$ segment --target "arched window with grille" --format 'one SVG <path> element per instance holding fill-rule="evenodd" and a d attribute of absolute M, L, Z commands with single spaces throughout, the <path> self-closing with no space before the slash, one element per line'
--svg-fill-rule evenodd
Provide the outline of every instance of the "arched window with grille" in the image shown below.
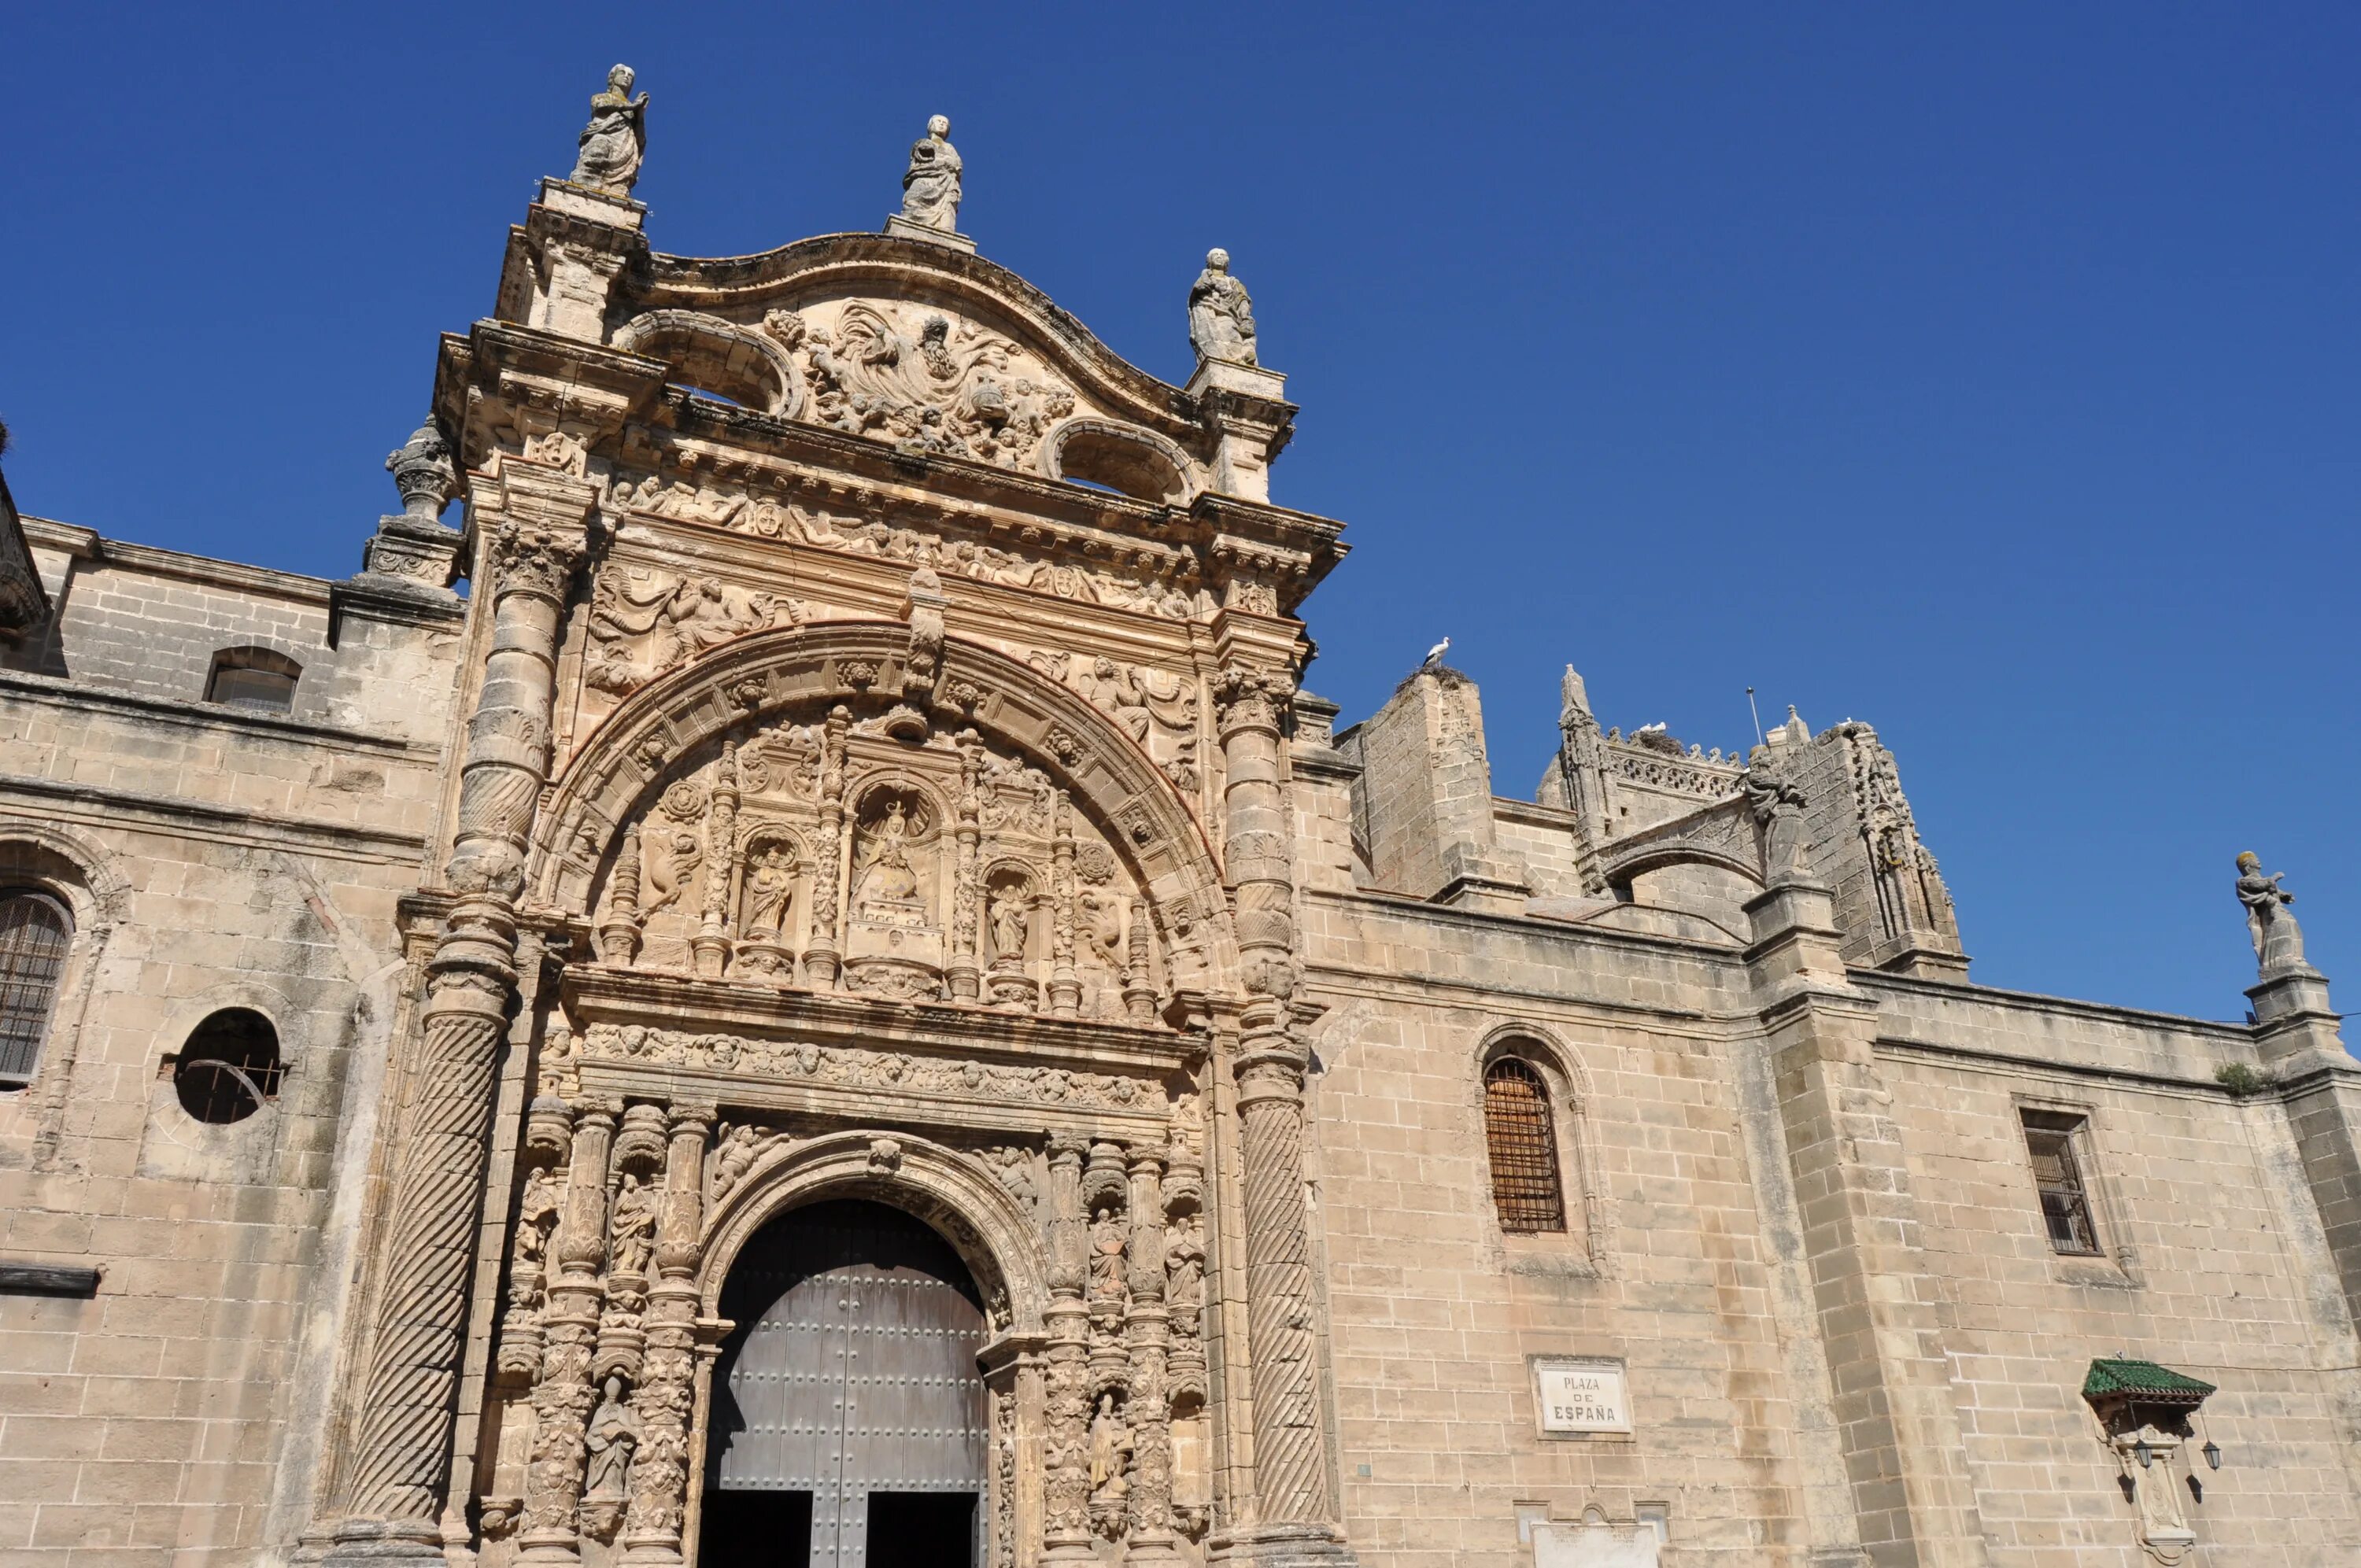
<path fill-rule="evenodd" d="M 50 1025 L 71 934 L 71 919 L 64 905 L 46 893 L 28 889 L 0 891 L 0 1090 L 21 1087 L 32 1080 Z"/>
<path fill-rule="evenodd" d="M 1506 1054 L 1494 1059 L 1484 1070 L 1484 1114 L 1495 1206 L 1501 1230 L 1511 1234 L 1562 1233 L 1566 1229 L 1564 1193 L 1547 1080 L 1531 1062 Z"/>

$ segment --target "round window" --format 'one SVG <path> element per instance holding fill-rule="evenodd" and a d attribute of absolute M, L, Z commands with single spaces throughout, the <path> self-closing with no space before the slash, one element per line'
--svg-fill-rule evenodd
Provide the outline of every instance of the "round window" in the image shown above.
<path fill-rule="evenodd" d="M 276 1031 L 266 1016 L 248 1009 L 236 1008 L 214 1013 L 200 1024 L 178 1056 L 173 1070 L 173 1082 L 181 1105 L 192 1117 L 211 1124 L 232 1124 L 245 1119 L 276 1098 L 283 1070 Z"/>

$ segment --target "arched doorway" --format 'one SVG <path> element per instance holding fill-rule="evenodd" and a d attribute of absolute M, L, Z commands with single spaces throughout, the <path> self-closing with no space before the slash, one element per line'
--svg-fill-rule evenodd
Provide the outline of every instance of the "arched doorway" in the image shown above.
<path fill-rule="evenodd" d="M 976 1357 L 986 1338 L 986 1321 L 974 1281 L 950 1245 L 919 1219 L 881 1203 L 837 1200 L 796 1209 L 768 1223 L 741 1253 L 721 1289 L 720 1314 L 737 1324 L 725 1343 L 714 1382 L 699 1538 L 699 1568 L 895 1568 L 975 1563 L 986 1466 L 987 1400 Z"/>

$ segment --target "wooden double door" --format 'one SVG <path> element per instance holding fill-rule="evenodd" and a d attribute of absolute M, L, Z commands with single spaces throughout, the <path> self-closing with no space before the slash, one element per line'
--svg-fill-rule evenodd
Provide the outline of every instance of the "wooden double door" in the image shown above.
<path fill-rule="evenodd" d="M 839 1200 L 796 1210 L 767 1225 L 747 1247 L 723 1287 L 721 1314 L 736 1322 L 715 1378 L 700 1532 L 699 1568 L 952 1568 L 979 1563 L 988 1429 L 986 1396 L 976 1361 L 987 1330 L 975 1284 L 949 1244 L 917 1218 L 880 1203 Z"/>

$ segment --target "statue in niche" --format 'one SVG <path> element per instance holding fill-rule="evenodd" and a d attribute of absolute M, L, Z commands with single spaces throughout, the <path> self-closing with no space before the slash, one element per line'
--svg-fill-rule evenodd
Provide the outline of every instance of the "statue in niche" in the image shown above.
<path fill-rule="evenodd" d="M 1190 339 L 1201 358 L 1252 366 L 1257 365 L 1255 325 L 1250 297 L 1243 283 L 1228 273 L 1229 257 L 1225 250 L 1217 247 L 1207 253 L 1205 268 L 1191 289 L 1189 299 Z"/>
<path fill-rule="evenodd" d="M 904 200 L 901 216 L 907 222 L 955 233 L 961 195 L 962 160 L 954 147 L 948 141 L 949 117 L 938 114 L 928 119 L 927 136 L 913 145 L 907 168 L 903 178 Z"/>
<path fill-rule="evenodd" d="M 1093 1296 L 1103 1298 L 1121 1298 L 1125 1292 L 1124 1273 L 1125 1227 L 1111 1207 L 1100 1209 L 1092 1227 L 1089 1267 Z"/>
<path fill-rule="evenodd" d="M 628 1497 L 628 1479 L 631 1460 L 642 1436 L 641 1420 L 622 1399 L 622 1378 L 610 1375 L 603 1384 L 602 1398 L 587 1429 L 584 1442 L 588 1455 L 585 1498 L 619 1499 Z"/>
<path fill-rule="evenodd" d="M 799 862 L 787 846 L 774 842 L 765 847 L 748 865 L 745 882 L 745 929 L 751 932 L 765 932 L 774 936 L 785 933 L 792 903 L 795 875 Z"/>
<path fill-rule="evenodd" d="M 991 889 L 988 914 L 995 964 L 1018 965 L 1025 960 L 1027 943 L 1029 898 L 1023 883 L 1010 883 Z"/>
<path fill-rule="evenodd" d="M 636 1174 L 626 1173 L 613 1204 L 610 1273 L 643 1275 L 653 1249 L 657 1222 L 657 1201 L 655 1192 Z"/>
<path fill-rule="evenodd" d="M 867 831 L 862 850 L 862 862 L 857 887 L 857 905 L 864 909 L 876 905 L 912 905 L 919 900 L 920 881 L 909 853 L 910 817 L 903 800 L 892 800 L 885 815 Z"/>
<path fill-rule="evenodd" d="M 546 1242 L 558 1216 L 561 1189 L 546 1167 L 535 1166 L 530 1172 L 520 1201 L 516 1250 L 518 1263 L 539 1263 L 543 1258 Z"/>
<path fill-rule="evenodd" d="M 1168 1296 L 1176 1318 L 1193 1326 L 1202 1305 L 1204 1247 L 1202 1216 L 1193 1211 L 1169 1229 L 1167 1248 Z"/>
<path fill-rule="evenodd" d="M 635 183 L 643 159 L 648 95 L 630 96 L 636 76 L 629 66 L 618 63 L 608 74 L 606 90 L 593 96 L 591 119 L 580 136 L 577 161 L 569 181 L 611 195 L 628 196 Z"/>
<path fill-rule="evenodd" d="M 2246 910 L 2250 937 L 2258 962 L 2268 965 L 2274 961 L 2301 963 L 2304 960 L 2301 929 L 2289 906 L 2295 897 L 2279 886 L 2285 873 L 2263 873 L 2258 857 L 2249 850 L 2237 855 L 2236 895 Z"/>
<path fill-rule="evenodd" d="M 1135 1445 L 1131 1432 L 1116 1412 L 1115 1394 L 1104 1392 L 1090 1428 L 1090 1469 L 1093 1504 L 1118 1506 L 1130 1489 L 1126 1471 Z"/>

